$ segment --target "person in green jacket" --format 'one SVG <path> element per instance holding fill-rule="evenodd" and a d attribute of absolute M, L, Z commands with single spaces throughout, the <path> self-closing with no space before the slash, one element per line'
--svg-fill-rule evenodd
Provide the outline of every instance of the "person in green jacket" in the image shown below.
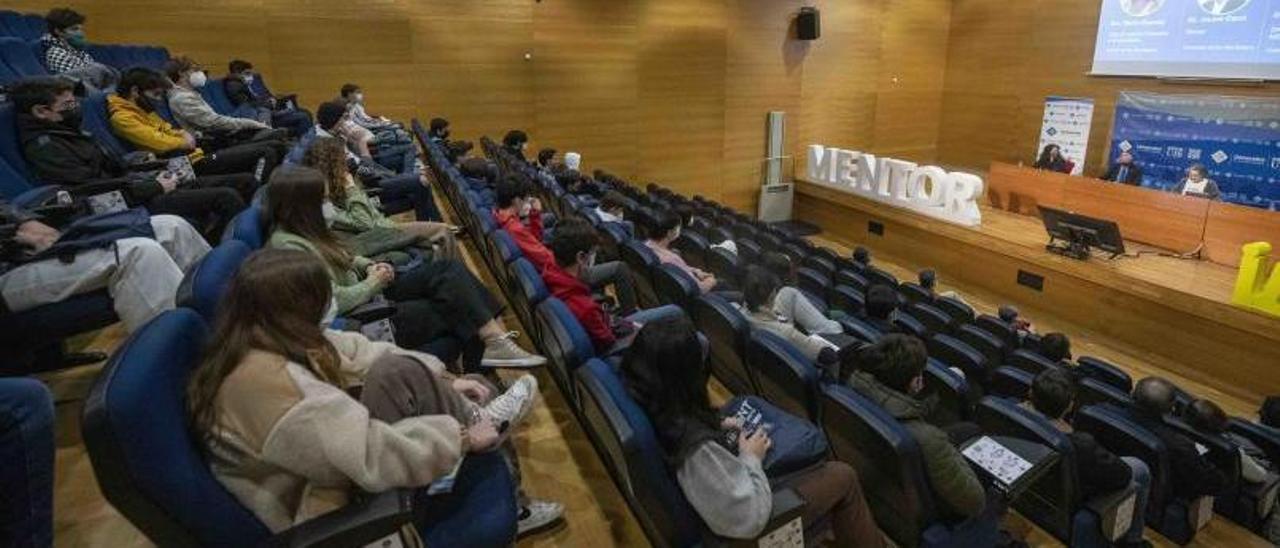
<path fill-rule="evenodd" d="M 392 318 L 397 342 L 405 347 L 419 348 L 436 339 L 452 336 L 469 348 L 476 347 L 467 343 L 478 338 L 483 342 L 483 357 L 463 354 L 467 366 L 476 362 L 485 367 L 526 368 L 545 364 L 545 358 L 525 351 L 513 342 L 519 333 L 505 329 L 500 317 L 503 306 L 464 265 L 457 261 L 441 259 L 428 261 L 400 273 L 389 263 L 378 263 L 350 252 L 331 231 L 323 212 L 326 185 L 322 173 L 307 167 L 291 167 L 274 172 L 267 190 L 267 217 L 272 230 L 268 245 L 273 248 L 298 249 L 314 254 L 324 261 L 330 273 L 337 315 L 341 315 L 382 295 L 396 304 L 396 314 Z"/>
<path fill-rule="evenodd" d="M 924 388 L 923 373 L 928 357 L 924 344 L 913 336 L 889 333 L 862 353 L 862 369 L 850 375 L 848 383 L 856 392 L 879 405 L 907 429 L 919 445 L 928 482 L 944 516 L 963 519 L 979 517 L 983 512 L 987 499 L 985 491 L 976 474 L 954 444 L 949 433 L 927 421 L 933 413 L 933 400 L 924 400 L 918 397 Z"/>
<path fill-rule="evenodd" d="M 425 221 L 396 222 L 384 215 L 349 171 L 346 159 L 346 149 L 342 140 L 334 137 L 319 137 L 307 148 L 302 164 L 315 169 L 325 176 L 328 201 L 332 206 L 332 229 L 354 235 L 353 243 L 358 249 L 363 242 L 372 241 L 371 245 L 381 251 L 375 240 L 387 237 L 399 241 L 393 234 L 397 231 L 416 238 L 416 245 L 433 251 L 435 256 L 458 261 L 462 259 L 454 232 L 457 228 L 445 223 Z"/>

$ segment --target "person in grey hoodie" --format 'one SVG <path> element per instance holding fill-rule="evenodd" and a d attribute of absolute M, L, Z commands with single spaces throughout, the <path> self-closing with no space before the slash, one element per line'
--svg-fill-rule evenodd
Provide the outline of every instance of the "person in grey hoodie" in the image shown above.
<path fill-rule="evenodd" d="M 722 418 L 710 404 L 707 389 L 708 372 L 701 343 L 691 321 L 683 315 L 648 323 L 640 331 L 621 364 L 621 374 L 631 395 L 651 420 L 670 469 L 674 471 L 682 493 L 713 535 L 744 540 L 760 536 L 772 513 L 772 488 L 762 464 L 772 442 L 764 429 L 733 434 L 741 425 Z M 787 479 L 781 487 L 791 487 L 806 503 L 802 522 L 807 526 L 829 515 L 836 546 L 881 547 L 884 541 L 864 498 L 857 474 L 847 463 L 827 462 Z"/>

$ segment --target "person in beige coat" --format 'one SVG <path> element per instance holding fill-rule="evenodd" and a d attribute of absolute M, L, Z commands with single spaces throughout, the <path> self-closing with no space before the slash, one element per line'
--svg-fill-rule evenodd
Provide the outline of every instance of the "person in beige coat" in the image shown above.
<path fill-rule="evenodd" d="M 400 488 L 423 488 L 452 472 L 465 454 L 493 451 L 504 445 L 505 437 L 527 414 L 537 393 L 536 379 L 525 374 L 501 394 L 480 377 L 454 377 L 436 357 L 369 340 L 357 333 L 329 331 L 319 327 L 333 307 L 328 274 L 319 259 L 301 250 L 262 250 L 248 258 L 230 284 L 203 362 L 189 380 L 188 395 L 192 424 L 207 453 L 215 477 L 272 531 L 276 532 L 345 505 L 354 494 Z M 527 504 L 523 515 L 550 509 L 557 519 L 562 511 L 556 503 Z"/>

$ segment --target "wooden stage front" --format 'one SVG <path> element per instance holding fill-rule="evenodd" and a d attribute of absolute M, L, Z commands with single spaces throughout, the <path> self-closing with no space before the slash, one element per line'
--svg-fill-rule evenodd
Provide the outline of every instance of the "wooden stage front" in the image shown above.
<path fill-rule="evenodd" d="M 825 237 L 846 245 L 864 245 L 876 255 L 888 256 L 917 268 L 933 267 L 942 278 L 962 287 L 981 288 L 1010 303 L 1041 311 L 1140 350 L 1166 368 L 1221 391 L 1252 401 L 1280 393 L 1280 319 L 1229 304 L 1236 269 L 1211 262 L 1145 254 L 1108 260 L 1100 255 L 1088 261 L 1079 261 L 1049 253 L 1044 248 L 1048 238 L 1039 219 L 982 205 L 983 225 L 972 228 L 955 225 L 818 184 L 796 182 L 794 218 L 821 226 Z M 1020 278 L 1042 281 L 1040 290 L 1018 284 Z M 870 223 L 881 225 L 883 234 L 872 233 Z M 1129 244 L 1133 250 L 1155 250 L 1138 244 Z"/>

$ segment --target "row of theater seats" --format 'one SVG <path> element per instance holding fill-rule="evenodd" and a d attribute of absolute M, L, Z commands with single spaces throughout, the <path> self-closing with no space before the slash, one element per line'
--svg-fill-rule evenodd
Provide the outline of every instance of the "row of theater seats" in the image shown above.
<path fill-rule="evenodd" d="M 23 14 L 5 10 L 0 12 L 0 85 L 5 85 L 26 77 L 48 75 L 47 69 L 43 64 L 44 50 L 39 41 L 46 28 L 44 19 L 39 15 Z M 97 61 L 120 70 L 136 66 L 141 66 L 159 70 L 171 56 L 166 48 L 155 46 L 103 44 L 90 44 L 85 48 Z"/>
<path fill-rule="evenodd" d="M 717 278 L 732 283 L 767 250 L 785 253 L 799 266 L 797 284 L 816 305 L 850 313 L 841 318 L 847 333 L 872 344 L 882 334 L 858 317 L 867 287 L 880 284 L 897 288 L 902 298 L 896 328 L 925 340 L 930 354 L 925 385 L 955 417 L 976 422 L 987 433 L 1027 439 L 1049 447 L 1060 455 L 1061 463 L 1012 505 L 1056 538 L 1074 546 L 1105 542 L 1104 513 L 1116 510 L 1125 493 L 1104 500 L 1082 501 L 1071 441 L 1043 417 L 1020 406 L 1036 373 L 1061 366 L 1038 354 L 1034 336 L 1025 339 L 1000 318 L 978 314 L 960 300 L 938 296 L 914 283 L 899 283 L 889 274 L 870 265 L 862 265 L 760 224 L 713 202 L 688 200 L 658 187 L 645 193 L 621 183 L 614 188 L 634 198 L 638 208 L 664 208 L 691 203 L 705 224 L 687 232 L 675 243 L 688 263 L 716 272 Z M 857 467 L 880 524 L 906 520 L 910 534 L 893 540 L 902 545 L 981 545 L 994 523 L 941 523 L 926 485 L 918 450 L 909 434 L 884 411 L 846 387 L 821 381 L 817 368 L 786 341 L 769 333 L 753 331 L 740 311 L 717 295 L 698 295 L 696 283 L 677 268 L 658 264 L 650 251 L 616 224 L 602 223 L 591 207 L 484 139 L 484 150 L 504 168 L 521 170 L 542 184 L 543 200 L 561 217 L 579 215 L 596 225 L 608 246 L 632 267 L 643 306 L 674 303 L 683 307 L 710 342 L 711 371 L 735 394 L 755 394 L 824 426 L 836 456 Z M 697 529 L 678 490 L 664 467 L 648 420 L 628 398 L 612 369 L 594 355 L 587 335 L 561 302 L 549 295 L 538 274 L 505 232 L 494 228 L 488 212 L 477 208 L 465 185 L 449 183 L 457 174 L 441 181 L 458 217 L 473 229 L 484 257 L 526 325 L 533 325 L 558 383 L 571 401 L 650 538 L 663 545 L 685 545 Z M 1141 457 L 1153 471 L 1153 484 L 1147 524 L 1178 543 L 1189 542 L 1202 522 L 1190 513 L 1194 502 L 1173 497 L 1167 456 L 1160 440 L 1131 420 L 1130 375 L 1102 359 L 1085 356 L 1074 367 L 1081 380 L 1077 428 L 1090 432 L 1116 453 Z M 1241 480 L 1234 446 L 1194 431 L 1174 417 L 1170 422 L 1204 445 L 1232 480 L 1230 489 L 1213 503 L 1218 513 L 1258 532 L 1258 502 L 1274 496 L 1277 483 L 1249 486 Z M 1280 432 L 1236 417 L 1230 427 L 1265 448 L 1273 459 L 1280 458 Z M 727 239 L 735 240 L 738 255 L 708 245 Z M 1179 410 L 1193 398 L 1183 391 L 1178 396 Z"/>
<path fill-rule="evenodd" d="M 106 289 L 76 296 L 61 302 L 43 306 L 18 314 L 7 314 L 0 318 L 0 372 L 12 374 L 28 374 L 64 365 L 62 341 L 77 334 L 105 327 L 117 321 Z M 16 205 L 24 207 L 47 203 L 60 188 L 55 185 L 47 185 L 36 178 L 28 167 L 20 148 L 13 103 L 0 100 L 0 196 Z M 81 102 L 83 116 L 82 129 L 92 134 L 95 140 L 115 155 L 120 156 L 135 150 L 130 144 L 117 138 L 111 130 L 105 93 L 91 92 Z M 232 114 L 233 106 L 225 94 L 221 79 L 215 79 L 201 89 L 202 94 L 214 109 L 222 114 Z M 162 102 L 157 105 L 157 112 L 171 123 L 175 123 L 166 103 Z M 252 84 L 262 92 L 269 92 L 263 78 L 256 78 Z M 10 39 L 0 37 L 0 53 L 5 51 Z M 162 48 L 150 48 L 163 52 L 164 59 L 168 60 L 168 52 Z M 41 65 L 31 58 L 40 71 L 38 75 L 45 74 Z"/>
<path fill-rule="evenodd" d="M 356 546 L 368 544 L 409 523 L 416 523 L 428 546 L 509 546 L 516 535 L 516 483 L 499 453 L 467 456 L 450 493 L 430 496 L 413 495 L 409 490 L 381 493 L 274 535 L 216 481 L 187 427 L 184 389 L 188 375 L 197 364 L 217 307 L 235 273 L 252 252 L 264 244 L 267 229 L 261 205 L 255 202 L 235 219 L 221 242 L 187 273 L 176 298 L 178 308 L 161 315 L 134 333 L 111 357 L 87 399 L 83 417 L 83 435 L 93 469 L 106 499 L 157 545 L 224 546 L 279 545 L 302 546 Z"/>

